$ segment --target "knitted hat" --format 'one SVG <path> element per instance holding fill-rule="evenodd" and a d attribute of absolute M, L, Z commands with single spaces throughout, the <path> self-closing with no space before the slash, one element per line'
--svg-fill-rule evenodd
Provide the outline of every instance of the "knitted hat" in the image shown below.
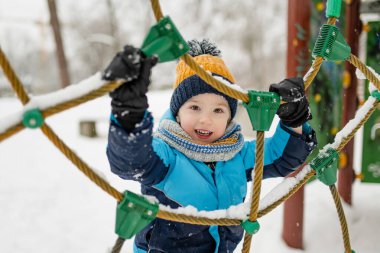
<path fill-rule="evenodd" d="M 175 89 L 171 98 L 170 107 L 172 114 L 176 116 L 181 106 L 190 98 L 199 94 L 210 93 L 216 94 L 224 97 L 228 102 L 231 112 L 231 119 L 235 116 L 237 107 L 237 100 L 218 91 L 200 78 L 184 61 L 180 60 L 176 68 L 176 79 L 174 85 Z M 221 52 L 216 46 L 207 39 L 201 40 L 203 41 L 192 40 L 188 42 L 190 49 L 189 54 L 193 57 L 194 61 L 204 69 L 211 72 L 213 76 L 219 76 L 226 80 L 231 84 L 235 83 L 235 80 L 224 62 L 220 57 Z"/>

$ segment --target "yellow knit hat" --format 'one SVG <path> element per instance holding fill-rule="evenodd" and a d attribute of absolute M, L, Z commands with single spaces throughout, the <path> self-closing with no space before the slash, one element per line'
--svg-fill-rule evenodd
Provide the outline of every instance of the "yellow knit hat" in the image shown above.
<path fill-rule="evenodd" d="M 194 61 L 199 65 L 205 70 L 221 76 L 227 79 L 232 83 L 236 83 L 235 79 L 227 67 L 224 62 L 220 57 L 214 56 L 208 54 L 204 54 L 194 57 L 193 56 Z M 173 85 L 174 90 L 183 80 L 189 77 L 196 74 L 182 59 L 176 66 L 176 79 Z"/>
<path fill-rule="evenodd" d="M 213 93 L 224 97 L 228 103 L 231 111 L 231 118 L 233 118 L 236 113 L 237 107 L 237 100 L 227 95 L 220 92 L 208 84 L 197 75 L 182 59 L 177 65 L 176 70 L 176 79 L 174 83 L 174 89 L 170 104 L 170 108 L 173 116 L 176 116 L 181 106 L 190 98 L 197 95 L 207 93 Z M 188 41 L 189 47 L 190 48 L 189 53 L 193 58 L 195 62 L 205 70 L 211 72 L 212 74 L 220 76 L 228 81 L 232 84 L 236 81 L 223 61 L 220 57 L 221 52 L 215 44 L 211 43 L 208 39 L 203 39 L 202 41 L 194 40 Z"/>

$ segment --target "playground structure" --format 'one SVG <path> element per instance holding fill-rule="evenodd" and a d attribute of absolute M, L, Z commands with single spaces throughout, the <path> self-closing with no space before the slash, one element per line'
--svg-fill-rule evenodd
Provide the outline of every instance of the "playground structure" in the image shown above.
<path fill-rule="evenodd" d="M 251 238 L 253 233 L 258 230 L 257 219 L 271 211 L 294 193 L 313 176 L 317 174 L 321 181 L 328 185 L 333 195 L 338 211 L 344 237 L 345 252 L 351 252 L 351 248 L 348 235 L 348 231 L 338 194 L 335 188 L 336 172 L 330 165 L 336 163 L 338 154 L 359 128 L 367 120 L 378 104 L 379 95 L 378 91 L 374 91 L 371 97 L 362 108 L 362 114 L 366 115 L 354 123 L 346 126 L 334 143 L 323 149 L 320 156 L 315 159 L 296 176 L 296 182 L 286 195 L 277 200 L 270 203 L 265 203 L 264 207 L 259 210 L 259 200 L 263 163 L 263 146 L 264 132 L 270 124 L 280 102 L 279 98 L 267 93 L 251 91 L 247 92 L 233 89 L 214 79 L 193 62 L 191 56 L 183 55 L 183 59 L 200 77 L 220 91 L 243 101 L 247 106 L 252 118 L 254 130 L 258 131 L 257 138 L 255 176 L 249 219 L 243 222 L 237 219 L 226 218 L 222 219 L 214 219 L 188 216 L 179 214 L 172 210 L 164 209 L 140 199 L 135 202 L 128 197 L 132 194 L 127 192 L 124 196 L 97 175 L 58 138 L 50 128 L 42 119 L 102 95 L 118 87 L 124 82 L 114 82 L 103 84 L 100 88 L 80 97 L 54 105 L 48 108 L 34 108 L 29 105 L 32 110 L 27 110 L 24 115 L 23 121 L 9 127 L 0 136 L 0 142 L 27 127 L 34 128 L 40 127 L 44 134 L 83 172 L 100 187 L 120 202 L 119 209 L 129 209 L 138 206 L 138 208 L 130 210 L 131 212 L 122 213 L 119 217 L 125 216 L 132 219 L 127 222 L 119 219 L 119 238 L 113 252 L 120 250 L 123 241 L 138 231 L 129 231 L 132 222 L 136 222 L 136 218 L 140 216 L 143 209 L 142 220 L 156 216 L 160 218 L 203 225 L 242 225 L 247 231 L 244 242 L 244 252 L 249 252 Z M 380 82 L 373 73 L 350 52 L 341 36 L 337 39 L 339 31 L 334 25 L 339 15 L 341 1 L 330 1 L 331 5 L 327 11 L 328 19 L 327 25 L 323 26 L 320 40 L 313 53 L 315 57 L 313 65 L 304 77 L 306 89 L 316 75 L 324 59 L 329 60 L 347 60 L 362 71 L 367 78 L 379 89 Z M 149 35 L 143 48 L 148 55 L 158 52 L 161 61 L 173 59 L 173 55 L 167 56 L 168 48 L 162 49 L 161 45 L 175 45 L 181 50 L 185 49 L 186 44 L 177 44 L 177 40 L 170 37 L 172 35 L 162 35 L 150 40 Z M 30 100 L 3 53 L 0 52 L 0 62 L 17 95 L 25 106 Z M 163 17 L 158 1 L 152 1 L 152 6 L 158 23 L 156 32 L 161 29 L 171 31 L 174 26 Z M 257 110 L 263 110 L 267 113 L 271 112 L 272 116 L 256 119 Z M 137 205 L 141 200 L 148 210 Z M 135 224 L 139 229 L 147 223 Z M 176 58 L 181 54 L 175 53 Z M 324 157 L 327 152 L 330 156 Z M 127 228 L 122 224 L 128 224 Z"/>

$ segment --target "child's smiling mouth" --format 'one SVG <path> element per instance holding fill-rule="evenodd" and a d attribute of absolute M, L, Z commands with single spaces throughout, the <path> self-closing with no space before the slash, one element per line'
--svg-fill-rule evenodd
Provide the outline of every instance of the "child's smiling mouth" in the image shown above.
<path fill-rule="evenodd" d="M 205 139 L 209 138 L 213 133 L 213 132 L 206 130 L 200 129 L 196 129 L 195 132 L 198 138 Z"/>

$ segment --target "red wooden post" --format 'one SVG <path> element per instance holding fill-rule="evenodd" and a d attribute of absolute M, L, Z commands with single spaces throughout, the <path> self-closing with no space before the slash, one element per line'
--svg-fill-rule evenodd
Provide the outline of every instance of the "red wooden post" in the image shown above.
<path fill-rule="evenodd" d="M 345 202 L 351 205 L 352 203 L 352 184 L 354 180 L 353 160 L 354 154 L 353 150 L 354 140 L 352 139 L 345 147 L 343 150 L 347 158 L 347 164 L 342 164 L 338 174 L 338 191 Z M 360 0 L 351 0 L 346 2 L 346 32 L 345 36 L 348 44 L 350 45 L 352 54 L 357 55 L 358 53 L 359 41 L 359 37 L 361 30 L 361 23 L 359 17 Z M 345 62 L 345 68 L 350 77 L 350 81 L 347 86 L 344 87 L 343 98 L 343 110 L 342 125 L 344 126 L 348 121 L 354 117 L 358 105 L 357 92 L 357 80 L 355 72 L 355 67 L 350 64 L 351 63 Z"/>
<path fill-rule="evenodd" d="M 288 29 L 287 58 L 287 77 L 302 76 L 306 73 L 310 64 L 309 59 L 310 53 L 308 48 L 308 44 L 310 35 L 310 30 L 311 0 L 288 0 Z M 284 216 L 282 236 L 287 245 L 294 248 L 303 249 L 303 211 L 304 191 L 304 187 L 303 187 L 284 203 Z"/>

